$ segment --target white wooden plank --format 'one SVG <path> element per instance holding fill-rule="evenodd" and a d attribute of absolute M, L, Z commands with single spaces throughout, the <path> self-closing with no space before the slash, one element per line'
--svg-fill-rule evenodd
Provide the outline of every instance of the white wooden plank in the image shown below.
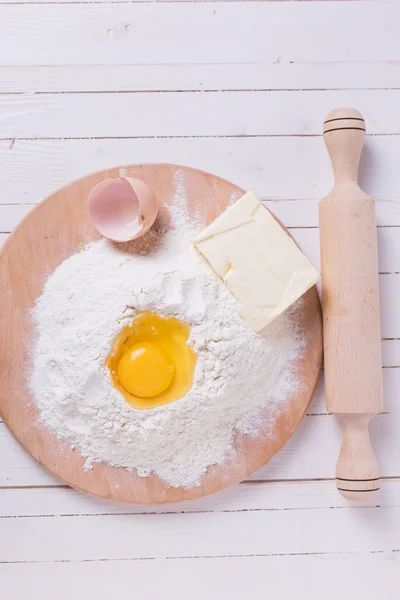
<path fill-rule="evenodd" d="M 212 2 L 216 3 L 225 2 L 238 2 L 249 1 L 247 0 L 113 0 L 116 2 L 130 2 L 134 3 L 151 2 L 155 1 L 158 3 L 166 2 L 167 3 L 172 1 L 177 2 Z M 24 0 L 24 3 L 29 4 L 39 4 L 48 2 L 57 3 L 69 3 L 71 0 Z M 309 1 L 318 2 L 330 2 L 333 0 L 255 0 L 259 2 L 311 2 Z M 0 0 L 0 3 L 13 4 L 20 4 L 22 0 Z M 92 2 L 109 3 L 111 0 L 94 0 Z M 347 2 L 362 1 L 362 0 L 336 0 L 340 2 Z M 378 0 L 363 0 L 364 2 L 369 2 L 376 1 Z M 82 3 L 88 2 L 92 0 L 81 0 Z"/>
<path fill-rule="evenodd" d="M 295 2 L 187 3 L 40 4 L 34 5 L 0 5 L 0 62 L 5 65 L 90 64 L 229 63 L 245 63 L 304 62 L 395 61 L 400 59 L 397 24 L 400 16 L 400 6 L 396 3 L 364 2 L 313 2 L 307 3 Z M 371 43 L 370 28 L 373 22 L 374 43 Z"/>
<path fill-rule="evenodd" d="M 400 87 L 400 65 L 392 62 L 380 63 L 322 63 L 300 64 L 279 62 L 274 64 L 160 64 L 142 66 L 125 64 L 103 65 L 64 65 L 0 67 L 0 93 L 77 92 L 160 91 L 245 90 L 372 89 L 391 89 Z"/>
<path fill-rule="evenodd" d="M 318 226 L 318 207 L 316 201 L 328 193 L 332 185 L 331 168 L 322 138 L 283 138 L 148 139 L 21 141 L 0 141 L 0 163 L 6 175 L 0 179 L 0 203 L 36 203 L 66 183 L 91 172 L 117 165 L 153 162 L 183 164 L 214 173 L 256 193 L 259 197 L 270 200 L 302 200 L 302 202 L 288 202 L 271 207 L 288 226 Z M 374 197 L 380 199 L 376 206 L 378 225 L 400 225 L 400 203 L 399 136 L 367 137 L 361 163 L 360 180 L 365 190 Z"/>
<path fill-rule="evenodd" d="M 164 505 L 131 505 L 108 501 L 93 497 L 67 487 L 6 489 L 0 489 L 0 518 L 85 515 L 138 514 L 197 512 L 231 512 L 257 510 L 265 510 L 274 511 L 300 509 L 342 508 L 346 507 L 358 508 L 368 506 L 400 506 L 400 479 L 384 480 L 379 497 L 371 500 L 363 500 L 355 504 L 343 498 L 337 491 L 335 481 L 319 481 L 242 483 L 212 496 L 188 502 Z"/>
<path fill-rule="evenodd" d="M 0 123 L 0 138 L 69 138 L 120 137 L 221 136 L 320 135 L 323 121 L 332 107 L 346 105 L 357 106 L 366 119 L 367 131 L 372 134 L 400 133 L 400 118 L 398 108 L 400 101 L 400 90 L 353 90 L 333 91 L 277 91 L 273 93 L 261 91 L 219 92 L 168 92 L 49 94 L 7 94 L 0 97 L 0 108 L 2 115 Z"/>
<path fill-rule="evenodd" d="M 30 204 L 13 204 L 9 205 L 0 205 L 0 230 L 3 234 L 8 233 L 14 229 L 18 224 L 29 212 L 34 207 Z"/>
<path fill-rule="evenodd" d="M 389 552 L 369 554 L 302 555 L 235 558 L 233 557 L 174 560 L 82 562 L 34 564 L 0 564 L 0 575 L 2 590 L 6 597 L 23 598 L 32 596 L 32 590 L 40 590 L 41 597 L 48 599 L 68 600 L 77 594 L 82 598 L 95 598 L 99 600 L 108 600 L 118 595 L 126 595 L 131 590 L 146 600 L 157 600 L 161 597 L 177 600 L 220 600 L 221 598 L 263 600 L 267 597 L 283 598 L 336 600 L 342 596 L 345 587 L 347 598 L 370 600 L 382 597 L 386 600 L 397 600 L 400 580 L 400 553 Z M 269 537 L 269 530 L 259 532 L 260 537 Z"/>
<path fill-rule="evenodd" d="M 71 0 L 24 0 L 24 3 L 29 4 L 34 4 L 50 2 L 57 3 L 67 3 Z M 240 2 L 244 0 L 172 0 L 175 2 L 221 2 Z M 333 0 L 256 0 L 259 2 L 292 2 L 319 1 L 328 2 Z M 171 0 L 112 0 L 118 2 L 124 2 L 131 1 L 135 3 L 149 2 L 153 2 L 155 1 L 159 3 L 166 2 L 171 2 Z M 13 4 L 19 4 L 21 0 L 0 0 L 0 4 L 2 3 Z M 347 2 L 360 1 L 362 0 L 336 0 L 342 2 Z M 101 3 L 104 2 L 108 2 L 111 0 L 93 0 L 93 1 Z M 91 0 L 81 0 L 82 3 L 91 1 Z M 366 1 L 374 1 L 372 0 L 363 0 Z"/>
<path fill-rule="evenodd" d="M 400 311 L 398 311 L 400 295 L 400 275 L 386 275 L 381 274 L 379 277 L 380 287 L 380 299 L 381 331 L 383 338 L 400 338 Z"/>
<path fill-rule="evenodd" d="M 268 511 L 211 512 L 201 513 L 116 515 L 26 518 L 2 519 L 2 538 L 7 540 L 7 544 L 0 544 L 0 562 L 24 561 L 37 562 L 45 561 L 165 558 L 185 557 L 246 556 L 277 554 L 333 553 L 340 552 L 345 548 L 347 552 L 360 552 L 383 551 L 397 549 L 400 535 L 400 512 L 398 507 L 361 507 L 355 512 L 353 508 L 308 510 L 301 509 Z"/>
<path fill-rule="evenodd" d="M 390 367 L 396 367 L 400 365 L 400 340 L 385 340 L 382 344 L 382 360 L 384 365 Z M 400 380 L 399 382 L 399 390 L 400 388 Z"/>
<path fill-rule="evenodd" d="M 378 246 L 378 256 L 380 267 L 380 272 L 400 272 L 400 261 L 396 258 L 400 256 L 400 229 L 396 227 L 390 228 L 377 228 Z"/>

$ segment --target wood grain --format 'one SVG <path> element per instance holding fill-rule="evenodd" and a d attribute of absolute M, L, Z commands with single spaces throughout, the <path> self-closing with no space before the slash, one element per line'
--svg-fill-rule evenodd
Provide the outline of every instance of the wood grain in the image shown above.
<path fill-rule="evenodd" d="M 242 64 L 218 63 L 218 54 L 213 54 L 208 64 L 158 64 L 145 66 L 129 64 L 91 65 L 38 65 L 33 68 L 26 66 L 0 67 L 0 93 L 30 93 L 100 92 L 151 91 L 159 92 L 168 91 L 273 90 L 293 90 L 299 92 L 305 90 L 364 89 L 400 89 L 400 64 L 392 62 L 368 63 L 359 62 L 332 64 L 320 62 L 302 63 L 287 63 L 279 61 L 271 64 L 265 63 L 252 63 Z"/>
<path fill-rule="evenodd" d="M 343 580 L 349 597 L 372 600 L 385 590 L 385 600 L 397 600 L 400 580 L 400 552 L 379 552 L 370 553 L 311 553 L 268 556 L 203 558 L 188 558 L 181 560 L 162 559 L 143 561 L 132 560 L 79 562 L 16 563 L 0 565 L 0 576 L 5 590 L 12 590 L 19 599 L 25 597 L 30 590 L 45 590 L 49 598 L 55 597 L 59 600 L 68 600 L 77 589 L 85 597 L 96 591 L 96 600 L 109 600 L 117 591 L 129 589 L 134 579 L 136 586 L 146 594 L 148 599 L 158 598 L 167 591 L 177 600 L 185 600 L 192 597 L 194 585 L 198 598 L 217 600 L 224 597 L 228 585 L 231 600 L 240 600 L 244 597 L 250 597 L 254 600 L 264 600 L 266 587 L 269 594 L 279 598 L 284 580 L 287 597 L 335 600 L 343 593 Z M 329 586 L 325 583 L 337 571 L 341 577 L 333 578 Z"/>
<path fill-rule="evenodd" d="M 398 510 L 396 506 L 374 506 L 358 507 L 357 513 L 348 507 L 339 509 L 322 508 L 314 511 L 301 509 L 285 510 L 261 510 L 214 512 L 121 515 L 105 514 L 100 517 L 96 515 L 27 517 L 1 520 L 2 533 L 9 543 L 0 546 L 0 562 L 24 561 L 31 562 L 113 560 L 141 560 L 169 558 L 175 560 L 185 556 L 189 557 L 260 556 L 281 554 L 340 553 L 344 545 L 348 553 L 380 551 L 385 543 L 396 549 L 400 533 L 400 524 L 396 516 Z M 342 536 L 336 536 L 337 527 L 341 527 Z M 380 519 L 376 521 L 372 515 L 380 515 Z M 268 531 L 268 535 L 259 535 L 263 531 Z"/>
<path fill-rule="evenodd" d="M 270 435 L 263 431 L 256 437 L 241 435 L 236 440 L 236 457 L 223 466 L 210 467 L 202 480 L 201 485 L 191 489 L 169 487 L 154 474 L 146 478 L 139 477 L 136 473 L 98 463 L 89 471 L 83 470 L 84 460 L 78 451 L 59 441 L 53 433 L 37 425 L 37 410 L 27 388 L 27 363 L 33 334 L 29 311 L 42 289 L 46 277 L 67 257 L 78 250 L 84 244 L 98 236 L 90 222 L 87 211 L 87 198 L 92 187 L 104 178 L 120 176 L 117 168 L 88 176 L 63 188 L 37 206 L 21 223 L 3 246 L 0 256 L 1 305 L 0 324 L 2 331 L 1 353 L 4 382 L 1 392 L 1 412 L 4 420 L 24 447 L 48 470 L 74 487 L 107 498 L 128 502 L 158 503 L 185 500 L 213 493 L 245 478 L 269 459 L 289 438 L 304 414 L 316 384 L 322 357 L 321 322 L 318 296 L 315 287 L 306 294 L 304 306 L 299 308 L 295 317 L 308 339 L 306 348 L 297 365 L 298 376 L 304 382 L 301 392 L 292 396 L 282 412 L 277 414 Z M 201 213 L 208 223 L 227 206 L 233 193 L 243 191 L 232 184 L 208 174 L 188 168 L 181 169 L 190 202 L 189 209 Z M 142 179 L 153 189 L 157 197 L 167 203 L 173 195 L 174 178 L 177 168 L 171 165 L 145 165 L 127 168 L 125 175 Z M 210 205 L 203 202 L 207 190 L 213 194 L 214 203 Z"/>
<path fill-rule="evenodd" d="M 3 118 L 0 131 L 0 136 L 7 139 L 100 138 L 186 137 L 245 136 L 320 136 L 320 123 L 332 106 L 349 103 L 360 107 L 364 114 L 373 116 L 369 130 L 370 135 L 400 133 L 400 116 L 397 110 L 400 99 L 400 90 L 315 91 L 305 91 L 299 95 L 295 91 L 278 91 L 272 92 L 267 91 L 173 92 L 154 93 L 149 92 L 58 94 L 10 94 L 0 97 L 0 105 Z M 168 117 L 174 113 L 174 120 Z"/>
<path fill-rule="evenodd" d="M 363 499 L 359 505 L 351 504 L 336 491 L 335 481 L 326 481 L 267 482 L 245 482 L 222 491 L 213 496 L 169 505 L 130 505 L 93 497 L 68 487 L 58 488 L 53 487 L 6 490 L 0 490 L 0 518 L 18 518 L 51 516 L 70 517 L 82 515 L 92 516 L 113 515 L 160 514 L 173 514 L 185 512 L 194 514 L 209 512 L 219 513 L 224 512 L 259 511 L 277 511 L 315 509 L 345 509 L 353 510 L 360 506 L 376 508 L 376 502 L 370 499 Z M 400 479 L 386 479 L 379 502 L 380 507 L 400 506 Z M 287 493 L 288 489 L 296 493 Z"/>
<path fill-rule="evenodd" d="M 144 65 L 159 64 L 259 63 L 350 62 L 398 61 L 400 57 L 397 25 L 400 14 L 400 5 L 396 2 L 292 2 L 254 2 L 222 3 L 204 2 L 151 3 L 88 3 L 20 5 L 0 5 L 0 64 L 8 65 L 140 64 Z M 370 36 L 365 34 L 374 23 L 374 39 L 380 42 L 371 44 Z M 207 31 L 207 43 L 203 42 Z"/>
<path fill-rule="evenodd" d="M 359 163 L 365 135 L 365 122 L 360 112 L 350 108 L 335 109 L 328 114 L 324 122 L 324 139 L 331 159 L 335 182 L 333 189 L 320 203 L 321 256 L 324 341 L 324 369 L 328 411 L 339 416 L 344 425 L 343 439 L 336 470 L 337 489 L 347 498 L 358 500 L 367 495 L 375 495 L 380 487 L 380 474 L 378 462 L 370 441 L 369 426 L 371 418 L 383 410 L 383 397 L 378 267 L 378 253 L 374 202 L 360 187 L 358 181 Z"/>

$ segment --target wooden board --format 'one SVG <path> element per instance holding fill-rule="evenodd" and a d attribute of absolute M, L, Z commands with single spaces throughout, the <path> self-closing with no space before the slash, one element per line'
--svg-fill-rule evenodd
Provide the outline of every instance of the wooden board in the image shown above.
<path fill-rule="evenodd" d="M 172 195 L 177 168 L 173 165 L 139 165 L 111 169 L 92 174 L 72 183 L 53 194 L 30 212 L 7 240 L 0 253 L 0 366 L 3 378 L 0 394 L 0 412 L 8 426 L 25 449 L 49 471 L 72 486 L 99 496 L 125 502 L 156 503 L 183 501 L 210 494 L 242 480 L 261 466 L 287 441 L 304 415 L 317 381 L 322 357 L 321 314 L 316 287 L 305 295 L 305 301 L 295 314 L 300 327 L 307 335 L 307 346 L 297 365 L 297 373 L 303 384 L 302 391 L 289 399 L 284 410 L 276 418 L 269 435 L 262 431 L 255 437 L 240 435 L 236 440 L 237 455 L 234 463 L 210 467 L 198 487 L 188 489 L 171 487 L 153 474 L 143 479 L 134 472 L 97 463 L 89 472 L 83 469 L 84 460 L 77 450 L 62 442 L 51 431 L 37 425 L 37 409 L 28 389 L 30 347 L 33 342 L 33 332 L 29 312 L 42 290 L 45 280 L 63 260 L 83 247 L 86 243 L 99 237 L 88 217 L 87 198 L 92 187 L 105 178 L 125 175 L 142 179 L 155 191 L 161 205 L 167 204 Z M 232 184 L 215 176 L 190 168 L 178 167 L 190 199 L 189 210 L 201 213 L 209 223 L 227 206 L 233 194 L 240 195 L 244 191 Z M 166 219 L 166 213 L 161 209 L 160 217 Z M 204 198 L 211 198 L 213 202 L 204 202 Z"/>

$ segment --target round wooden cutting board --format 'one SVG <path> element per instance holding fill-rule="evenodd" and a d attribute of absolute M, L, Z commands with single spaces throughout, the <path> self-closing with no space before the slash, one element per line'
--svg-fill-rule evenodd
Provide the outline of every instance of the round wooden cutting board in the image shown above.
<path fill-rule="evenodd" d="M 136 472 L 95 463 L 92 470 L 83 470 L 84 460 L 79 451 L 60 441 L 52 431 L 37 424 L 38 412 L 28 387 L 29 363 L 34 334 L 29 312 L 41 292 L 46 279 L 63 260 L 82 249 L 86 243 L 99 237 L 88 218 L 87 199 L 92 187 L 105 178 L 114 178 L 126 175 L 141 179 L 153 189 L 161 205 L 160 219 L 168 219 L 165 208 L 170 202 L 176 188 L 177 177 L 186 190 L 191 213 L 201 213 L 209 224 L 233 199 L 238 198 L 244 191 L 232 184 L 213 175 L 189 168 L 162 164 L 157 165 L 140 165 L 115 168 L 92 174 L 72 183 L 53 194 L 33 209 L 8 238 L 0 252 L 0 364 L 2 379 L 0 394 L 0 411 L 7 425 L 24 448 L 42 465 L 56 476 L 75 488 L 103 497 L 124 502 L 157 503 L 182 501 L 214 493 L 244 479 L 272 457 L 290 437 L 304 415 L 316 385 L 322 358 L 322 337 L 320 304 L 315 286 L 308 292 L 296 313 L 299 326 L 307 335 L 307 344 L 303 355 L 297 365 L 298 375 L 303 384 L 301 392 L 294 395 L 276 417 L 269 433 L 261 431 L 257 437 L 237 435 L 235 459 L 220 466 L 211 466 L 203 477 L 201 485 L 190 489 L 171 487 L 154 474 L 146 478 L 139 477 Z M 132 255 L 138 248 L 132 244 Z"/>

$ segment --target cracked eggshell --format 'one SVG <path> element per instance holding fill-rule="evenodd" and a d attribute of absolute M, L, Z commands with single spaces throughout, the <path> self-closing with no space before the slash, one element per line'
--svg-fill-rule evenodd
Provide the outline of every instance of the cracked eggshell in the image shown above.
<path fill-rule="evenodd" d="M 124 242 L 138 238 L 148 231 L 156 219 L 158 211 L 158 203 L 155 194 L 142 180 L 126 177 L 116 179 L 107 179 L 99 183 L 91 190 L 88 200 L 89 215 L 95 227 L 101 235 L 113 241 Z"/>

